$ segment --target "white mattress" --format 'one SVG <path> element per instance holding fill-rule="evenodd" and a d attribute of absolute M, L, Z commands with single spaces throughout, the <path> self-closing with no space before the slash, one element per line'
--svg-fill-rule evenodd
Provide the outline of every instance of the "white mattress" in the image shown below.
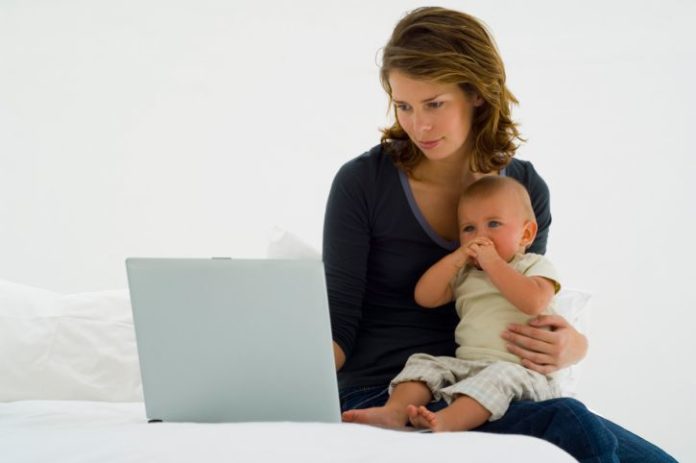
<path fill-rule="evenodd" d="M 143 403 L 122 403 L 67 401 L 18 401 L 0 404 L 0 460 L 4 462 L 50 462 L 54 463 L 111 462 L 173 462 L 319 462 L 323 463 L 358 462 L 402 462 L 454 461 L 479 462 L 571 462 L 575 460 L 558 448 L 541 440 L 524 436 L 487 434 L 474 432 L 460 433 L 426 434 L 394 431 L 353 424 L 285 423 L 202 424 L 186 423 L 146 423 Z"/>

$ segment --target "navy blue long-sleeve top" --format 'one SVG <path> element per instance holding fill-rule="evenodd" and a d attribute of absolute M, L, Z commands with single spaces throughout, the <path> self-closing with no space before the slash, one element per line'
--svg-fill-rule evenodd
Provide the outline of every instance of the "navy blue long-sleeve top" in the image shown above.
<path fill-rule="evenodd" d="M 460 245 L 457 241 L 446 241 L 432 230 L 420 212 L 411 192 L 406 174 L 397 168 L 390 157 L 378 146 L 343 165 L 336 175 L 331 188 L 326 209 L 323 242 L 323 257 L 326 273 L 333 338 L 346 355 L 346 361 L 338 375 L 339 387 L 386 385 L 401 369 L 410 355 L 416 353 L 455 356 L 454 332 L 458 319 L 452 302 L 436 309 L 423 309 L 413 300 L 416 282 L 430 266 Z M 545 253 L 551 219 L 548 187 L 529 162 L 513 159 L 501 173 L 519 181 L 528 189 L 538 224 L 537 238 L 527 252 Z"/>

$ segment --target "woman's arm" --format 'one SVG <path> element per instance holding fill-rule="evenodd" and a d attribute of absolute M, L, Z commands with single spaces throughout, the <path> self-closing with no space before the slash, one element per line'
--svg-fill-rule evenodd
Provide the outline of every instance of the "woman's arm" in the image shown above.
<path fill-rule="evenodd" d="M 343 366 L 353 347 L 362 317 L 362 306 L 366 283 L 367 262 L 369 250 L 370 232 L 367 205 L 366 180 L 363 167 L 354 160 L 345 164 L 335 176 L 327 202 L 323 234 L 323 249 L 322 256 L 325 268 L 335 360 L 337 370 Z"/>
<path fill-rule="evenodd" d="M 550 227 L 552 222 L 550 203 L 550 192 L 548 186 L 544 180 L 537 172 L 531 162 L 512 158 L 513 159 L 505 170 L 505 175 L 518 181 L 527 189 L 535 216 L 537 224 L 537 232 L 533 243 L 527 248 L 526 252 L 544 255 L 546 251 Z"/>
<path fill-rule="evenodd" d="M 562 317 L 557 315 L 544 315 L 532 320 L 528 325 L 513 325 L 501 336 L 510 342 L 509 351 L 519 356 L 526 367 L 542 373 L 549 373 L 579 362 L 585 357 L 588 347 L 587 339 Z M 509 165 L 508 175 L 522 182 L 529 192 L 538 225 L 538 231 L 534 242 L 527 251 L 545 255 L 549 229 L 551 224 L 550 197 L 549 189 L 542 177 L 537 173 L 532 164 L 526 161 L 520 161 Z"/>

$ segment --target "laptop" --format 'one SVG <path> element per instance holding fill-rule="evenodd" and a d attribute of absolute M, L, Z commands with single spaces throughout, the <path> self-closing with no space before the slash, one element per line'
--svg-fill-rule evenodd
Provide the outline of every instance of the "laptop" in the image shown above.
<path fill-rule="evenodd" d="M 257 421 L 340 422 L 340 409 L 333 353 L 325 278 L 322 262 L 314 260 L 262 260 L 219 258 L 204 259 L 128 258 L 126 264 L 141 372 L 146 413 L 148 421 L 183 422 L 244 422 Z"/>

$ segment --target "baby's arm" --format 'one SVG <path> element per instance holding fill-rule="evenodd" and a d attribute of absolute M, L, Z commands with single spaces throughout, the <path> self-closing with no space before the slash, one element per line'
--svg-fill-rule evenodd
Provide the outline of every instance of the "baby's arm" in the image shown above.
<path fill-rule="evenodd" d="M 419 280 L 415 289 L 415 300 L 421 306 L 427 308 L 435 308 L 453 300 L 453 292 L 450 283 L 457 273 L 466 263 L 467 257 L 461 247 L 455 251 L 445 256 L 428 269 Z"/>
<path fill-rule="evenodd" d="M 529 315 L 539 315 L 547 308 L 555 293 L 555 286 L 553 282 L 540 276 L 527 276 L 520 273 L 501 258 L 498 254 L 493 243 L 487 240 L 482 240 L 468 248 L 471 256 L 477 259 L 481 268 L 485 271 L 496 288 L 501 292 L 504 297 L 520 310 Z"/>

